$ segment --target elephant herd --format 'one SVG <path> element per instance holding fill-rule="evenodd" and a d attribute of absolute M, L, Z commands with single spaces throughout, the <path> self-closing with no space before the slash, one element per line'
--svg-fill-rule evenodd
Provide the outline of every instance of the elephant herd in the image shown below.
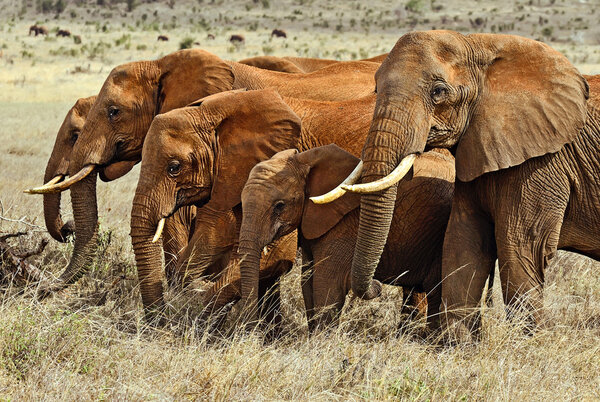
<path fill-rule="evenodd" d="M 267 56 L 231 62 L 199 49 L 177 51 L 157 60 L 127 63 L 112 70 L 97 96 L 79 99 L 68 113 L 58 133 L 41 187 L 26 191 L 44 195 L 44 215 L 48 232 L 60 242 L 75 234 L 73 257 L 59 279 L 40 288 L 43 296 L 64 288 L 85 274 L 97 249 L 98 223 L 95 180 L 114 181 L 142 162 L 131 214 L 131 236 L 146 319 L 160 323 L 164 316 L 164 278 L 168 286 L 186 286 L 199 277 L 209 278 L 213 286 L 203 295 L 206 316 L 241 298 L 249 312 L 246 319 L 279 322 L 279 278 L 292 268 L 299 247 L 302 255 L 302 291 L 310 330 L 335 321 L 350 290 L 363 300 L 380 296 L 382 283 L 403 286 L 406 306 L 427 317 L 428 328 L 463 339 L 479 332 L 480 305 L 486 282 L 491 286 L 497 259 L 507 315 L 524 314 L 531 329 L 542 324 L 542 293 L 545 267 L 558 248 L 600 259 L 600 78 L 581 75 L 564 56 L 543 43 L 517 36 L 493 34 L 463 35 L 449 30 L 405 33 L 389 53 L 367 60 L 343 61 Z M 61 219 L 60 193 L 70 189 L 75 222 Z"/>

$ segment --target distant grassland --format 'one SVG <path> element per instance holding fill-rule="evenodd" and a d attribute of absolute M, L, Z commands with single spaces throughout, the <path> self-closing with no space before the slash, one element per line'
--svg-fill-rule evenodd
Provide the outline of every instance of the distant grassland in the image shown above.
<path fill-rule="evenodd" d="M 100 255 L 94 262 L 91 274 L 64 292 L 42 303 L 33 299 L 33 288 L 22 292 L 4 283 L 0 290 L 0 399 L 18 400 L 25 399 L 304 399 L 513 400 L 600 399 L 600 265 L 595 261 L 569 253 L 560 253 L 547 270 L 545 296 L 547 328 L 528 338 L 505 320 L 499 285 L 494 290 L 495 307 L 486 310 L 481 343 L 442 350 L 412 338 L 413 328 L 399 332 L 401 291 L 387 286 L 382 298 L 369 302 L 349 299 L 339 326 L 310 338 L 307 334 L 297 268 L 283 280 L 286 336 L 270 344 L 264 344 L 260 333 L 246 334 L 236 330 L 234 313 L 226 326 L 227 336 L 211 336 L 198 318 L 197 293 L 168 290 L 170 327 L 157 331 L 144 325 L 129 235 L 129 217 L 139 166 L 132 173 L 110 184 L 98 182 L 98 195 L 101 230 Z M 0 217 L 0 233 L 28 229 L 32 234 L 10 243 L 28 250 L 45 236 L 41 197 L 25 196 L 21 190 L 40 183 L 60 123 L 77 98 L 97 94 L 111 67 L 129 61 L 156 58 L 176 50 L 186 40 L 223 58 L 236 60 L 263 54 L 349 59 L 369 57 L 389 51 L 401 34 L 413 29 L 449 28 L 465 32 L 507 32 L 544 40 L 563 52 L 586 74 L 600 73 L 600 5 L 595 2 L 545 1 L 424 1 L 384 2 L 293 0 L 229 1 L 217 0 L 138 3 L 130 13 L 125 2 L 98 7 L 95 1 L 70 1 L 59 15 L 35 11 L 41 1 L 0 0 Z M 51 241 L 44 253 L 31 261 L 52 273 L 59 273 L 67 263 L 73 246 Z M 36 21 L 52 30 L 47 38 L 27 36 L 28 27 Z M 82 44 L 75 44 L 72 38 L 56 38 L 54 30 L 61 27 L 81 36 Z M 246 44 L 236 47 L 226 40 L 234 33 L 246 36 Z M 286 29 L 288 39 L 269 38 L 273 28 Z M 71 215 L 68 191 L 63 196 L 63 212 L 67 220 Z M 156 42 L 158 34 L 168 35 L 169 42 Z"/>

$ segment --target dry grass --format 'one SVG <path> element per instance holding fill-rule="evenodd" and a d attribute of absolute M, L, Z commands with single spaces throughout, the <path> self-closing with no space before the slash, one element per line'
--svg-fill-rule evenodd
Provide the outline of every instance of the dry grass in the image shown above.
<path fill-rule="evenodd" d="M 482 342 L 444 350 L 414 339 L 412 330 L 400 333 L 400 293 L 389 287 L 382 298 L 373 302 L 349 301 L 339 327 L 308 337 L 299 288 L 298 268 L 283 280 L 285 335 L 275 342 L 265 344 L 260 332 L 247 333 L 238 329 L 234 313 L 226 325 L 227 336 L 208 334 L 207 324 L 197 319 L 200 308 L 194 294 L 168 293 L 170 326 L 164 330 L 151 329 L 143 322 L 128 231 L 130 207 L 139 169 L 111 184 L 99 183 L 99 203 L 102 233 L 101 250 L 90 275 L 69 289 L 42 303 L 34 300 L 34 288 L 17 289 L 4 282 L 0 291 L 0 399 L 308 399 L 513 400 L 600 399 L 600 268 L 595 261 L 561 252 L 548 270 L 545 297 L 547 328 L 530 337 L 522 335 L 518 325 L 505 322 L 499 289 L 495 289 L 495 307 L 485 311 Z M 236 59 L 264 53 L 340 58 L 367 57 L 388 51 L 401 34 L 411 29 L 449 28 L 463 31 L 487 31 L 514 23 L 510 32 L 537 38 L 548 25 L 554 27 L 548 41 L 568 55 L 585 73 L 600 73 L 597 15 L 593 4 L 556 1 L 508 2 L 478 1 L 475 9 L 467 1 L 457 0 L 435 12 L 436 1 L 410 2 L 418 12 L 388 10 L 387 1 L 345 2 L 299 0 L 280 2 L 266 2 L 181 1 L 172 10 L 165 2 L 141 4 L 130 14 L 117 7 L 101 9 L 70 4 L 58 19 L 27 9 L 20 19 L 20 2 L 0 0 L 3 11 L 0 17 L 0 189 L 0 216 L 26 223 L 0 220 L 0 232 L 28 229 L 32 234 L 11 244 L 31 248 L 44 234 L 41 198 L 22 195 L 21 190 L 41 182 L 45 164 L 64 115 L 77 98 L 97 93 L 111 66 L 130 60 L 157 57 L 177 49 L 179 42 L 188 36 L 200 41 L 200 46 L 225 58 Z M 68 260 L 72 245 L 53 242 L 33 262 L 53 274 L 62 271 Z M 65 27 L 82 36 L 82 46 L 69 39 L 27 37 L 27 29 L 36 19 L 51 28 Z M 231 33 L 244 33 L 246 45 L 234 48 L 226 40 Z M 289 40 L 268 39 L 271 28 L 286 28 Z M 488 19 L 484 27 L 474 28 L 470 22 L 480 16 Z M 168 34 L 170 42 L 155 42 L 159 33 Z M 64 213 L 69 218 L 69 196 L 64 194 Z M 208 31 L 218 36 L 213 42 L 205 40 Z M 539 25 L 540 17 L 550 20 Z"/>

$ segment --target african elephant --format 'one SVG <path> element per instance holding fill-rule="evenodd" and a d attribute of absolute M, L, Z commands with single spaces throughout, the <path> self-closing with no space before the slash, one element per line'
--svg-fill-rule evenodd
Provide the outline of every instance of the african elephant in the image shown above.
<path fill-rule="evenodd" d="M 210 255 L 203 254 L 202 268 L 213 264 L 232 248 L 235 243 L 241 217 L 240 195 L 249 171 L 258 162 L 268 158 L 278 151 L 295 145 L 300 135 L 300 119 L 281 99 L 274 89 L 260 91 L 240 92 L 232 91 L 209 96 L 187 107 L 178 109 L 156 116 L 152 123 L 144 145 L 140 177 L 133 203 L 131 218 L 131 236 L 136 259 L 142 297 L 147 313 L 151 315 L 163 305 L 161 246 L 156 241 L 160 236 L 163 221 L 181 206 L 191 204 L 201 207 L 200 212 L 211 224 L 199 233 L 206 237 L 214 237 L 215 247 L 221 239 L 225 239 L 224 250 L 214 249 Z M 296 241 L 282 241 L 282 246 L 268 252 L 279 256 L 269 263 L 277 273 L 284 272 L 290 269 L 296 256 Z M 204 208 L 215 212 L 217 219 L 210 219 Z M 193 279 L 199 275 L 189 271 L 184 274 Z M 205 243 L 212 243 L 211 239 L 205 239 Z M 217 221 L 224 216 L 223 222 Z M 244 100 L 251 97 L 252 101 Z"/>
<path fill-rule="evenodd" d="M 36 35 L 34 36 L 43 35 L 48 36 L 48 30 L 45 26 L 35 25 L 31 25 L 29 29 L 29 34 L 30 36 L 32 32 Z"/>
<path fill-rule="evenodd" d="M 273 29 L 271 35 L 271 37 L 276 36 L 274 37 L 287 38 L 287 34 L 284 30 L 280 29 Z"/>
<path fill-rule="evenodd" d="M 74 145 L 83 126 L 87 115 L 97 96 L 78 99 L 73 107 L 68 112 L 57 134 L 54 146 L 46 167 L 44 178 L 45 183 L 57 182 L 63 179 L 67 175 L 69 159 Z M 61 193 L 43 194 L 44 216 L 46 227 L 50 235 L 57 241 L 64 242 L 68 236 L 73 234 L 74 230 L 74 222 L 70 221 L 64 224 L 60 209 Z"/>
<path fill-rule="evenodd" d="M 331 59 L 305 58 L 300 57 L 289 56 L 281 58 L 292 63 L 299 68 L 302 72 L 307 73 L 313 72 L 332 65 L 345 62 L 337 60 Z M 386 57 L 388 53 L 380 55 L 371 58 L 363 59 L 357 61 L 369 62 L 381 64 Z"/>
<path fill-rule="evenodd" d="M 244 59 L 239 61 L 239 63 L 264 69 L 273 71 L 277 71 L 289 73 L 304 73 L 304 71 L 291 61 L 285 59 L 280 57 L 272 56 L 258 56 L 250 58 Z"/>
<path fill-rule="evenodd" d="M 76 142 L 96 96 L 85 98 L 80 98 L 68 112 L 58 132 L 53 149 L 45 170 L 44 179 L 45 183 L 53 183 L 62 180 L 67 174 L 68 166 L 73 147 Z M 165 223 L 165 266 L 168 278 L 172 279 L 174 265 L 177 255 L 186 246 L 193 229 L 193 221 L 195 217 L 195 206 L 182 209 Z M 60 206 L 61 193 L 48 193 L 43 195 L 44 216 L 47 229 L 50 235 L 58 241 L 63 242 L 74 233 L 74 221 L 63 223 Z M 70 265 L 61 275 L 56 283 L 46 285 L 50 287 L 41 289 L 41 295 L 50 290 L 57 290 L 79 279 L 85 272 L 84 270 L 74 271 Z M 122 175 L 131 169 L 133 162 L 121 162 L 100 169 L 99 175 L 103 181 L 110 181 Z"/>
<path fill-rule="evenodd" d="M 309 201 L 309 197 L 319 195 L 332 189 L 356 167 L 359 159 L 335 145 L 331 144 L 299 153 L 295 149 L 280 152 L 271 158 L 258 164 L 252 169 L 242 193 L 243 218 L 240 231 L 239 254 L 244 256 L 240 268 L 243 280 L 257 283 L 262 249 L 273 241 L 298 229 L 298 243 L 308 261 L 303 261 L 303 270 L 314 272 L 302 281 L 305 305 L 310 328 L 333 321 L 342 308 L 350 286 L 350 268 L 357 235 L 360 199 L 357 194 L 347 194 L 332 203 L 321 205 Z M 439 313 L 442 245 L 451 205 L 454 186 L 454 160 L 447 150 L 435 150 L 423 154 L 415 161 L 413 179 L 400 181 L 399 187 L 403 196 L 396 200 L 389 238 L 374 276 L 384 283 L 400 285 L 426 293 L 429 317 L 434 317 Z M 314 314 L 327 307 L 328 311 L 317 320 L 313 320 Z M 246 284 L 250 288 L 257 285 Z"/>
<path fill-rule="evenodd" d="M 511 317 L 518 310 L 525 313 L 531 328 L 540 323 L 545 266 L 558 249 L 568 249 L 599 259 L 600 190 L 596 179 L 600 174 L 599 136 L 598 87 L 596 79 L 592 81 L 592 98 L 588 103 L 589 85 L 563 55 L 543 43 L 516 36 L 488 34 L 463 35 L 449 31 L 411 32 L 401 37 L 376 74 L 377 99 L 372 126 L 363 150 L 362 185 L 344 185 L 348 191 L 376 192 L 362 195 L 359 231 L 352 268 L 352 290 L 365 298 L 378 293 L 371 279 L 385 243 L 397 190 L 392 179 L 386 178 L 399 162 L 432 146 L 452 149 L 456 159 L 457 183 L 443 249 L 442 276 L 442 301 L 447 312 L 445 325 L 452 329 L 451 336 L 470 337 L 470 330 L 480 328 L 479 304 L 486 277 L 498 259 L 504 299 Z"/>
<path fill-rule="evenodd" d="M 29 191 L 38 193 L 57 192 L 70 188 L 77 234 L 71 264 L 72 272 L 79 272 L 92 258 L 96 249 L 97 223 L 96 186 L 96 172 L 98 168 L 110 169 L 118 163 L 131 162 L 131 166 L 141 159 L 141 151 L 146 133 L 154 116 L 185 105 L 208 95 L 236 88 L 277 87 L 283 94 L 318 99 L 350 99 L 370 94 L 374 84 L 372 75 L 378 64 L 366 62 L 357 62 L 335 65 L 310 74 L 289 74 L 264 70 L 234 62 L 227 62 L 208 52 L 198 49 L 190 49 L 176 52 L 154 61 L 133 62 L 115 68 L 109 75 L 103 86 L 74 147 L 69 166 L 70 179 Z"/>

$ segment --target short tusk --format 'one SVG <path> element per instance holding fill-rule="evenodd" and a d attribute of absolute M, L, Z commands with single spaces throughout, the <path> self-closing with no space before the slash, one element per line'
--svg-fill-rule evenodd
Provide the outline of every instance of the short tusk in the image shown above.
<path fill-rule="evenodd" d="M 66 180 L 61 182 L 57 182 L 60 180 L 56 180 L 58 176 L 54 178 L 50 181 L 42 186 L 35 188 L 24 190 L 25 193 L 32 194 L 41 194 L 54 193 L 63 191 L 67 189 L 72 185 L 76 183 L 84 178 L 88 175 L 95 169 L 95 165 L 87 165 L 78 172 L 73 176 Z"/>
<path fill-rule="evenodd" d="M 164 227 L 165 222 L 165 218 L 162 218 L 159 222 L 157 227 L 156 232 L 152 240 L 152 243 L 156 243 L 160 238 Z"/>
<path fill-rule="evenodd" d="M 410 154 L 403 159 L 400 163 L 390 174 L 385 177 L 375 181 L 361 184 L 349 185 L 342 184 L 341 188 L 349 192 L 360 193 L 371 193 L 384 190 L 392 186 L 401 180 L 411 168 L 417 156 L 416 154 Z"/>
<path fill-rule="evenodd" d="M 355 168 L 345 180 L 339 185 L 327 193 L 320 196 L 310 197 L 311 201 L 317 204 L 322 204 L 329 203 L 343 196 L 347 192 L 343 188 L 344 185 L 352 185 L 359 179 L 362 172 L 363 163 L 364 162 L 360 161 Z"/>

